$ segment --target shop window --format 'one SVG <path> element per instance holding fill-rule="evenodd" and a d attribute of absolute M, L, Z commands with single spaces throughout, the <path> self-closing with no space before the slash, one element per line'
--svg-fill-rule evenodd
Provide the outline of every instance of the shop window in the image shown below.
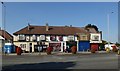
<path fill-rule="evenodd" d="M 25 51 L 26 47 L 26 44 L 20 44 L 21 49 Z"/>

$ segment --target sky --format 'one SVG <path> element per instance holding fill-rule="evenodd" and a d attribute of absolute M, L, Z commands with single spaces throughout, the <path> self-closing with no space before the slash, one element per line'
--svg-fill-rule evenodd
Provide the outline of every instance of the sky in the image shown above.
<path fill-rule="evenodd" d="M 116 2 L 5 2 L 6 10 L 6 30 L 11 34 L 12 34 L 17 31 L 27 26 L 29 22 L 32 25 L 36 25 L 43 26 L 47 23 L 51 26 L 60 26 L 71 25 L 75 27 L 83 27 L 87 25 L 88 24 L 92 24 L 97 26 L 100 31 L 102 31 L 102 36 L 103 40 L 108 40 L 112 42 L 118 42 L 118 3 Z M 108 33 L 107 14 L 109 14 L 109 18 L 110 18 L 109 22 L 110 32 L 110 36 L 109 34 L 110 39 L 108 39 Z M 0 9 L 2 6 L 2 4 L 0 4 Z M 1 27 L 3 26 L 1 25 L 0 25 Z M 115 13 L 110 13 L 113 12 Z M 0 21 L 2 21 L 1 19 Z"/>

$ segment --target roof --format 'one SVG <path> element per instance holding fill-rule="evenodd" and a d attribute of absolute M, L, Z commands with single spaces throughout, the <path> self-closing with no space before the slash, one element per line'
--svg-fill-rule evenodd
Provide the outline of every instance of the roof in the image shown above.
<path fill-rule="evenodd" d="M 23 28 L 18 31 L 14 33 L 13 34 L 13 35 L 24 34 L 38 34 L 51 35 L 57 35 L 55 34 L 60 35 L 76 35 L 78 33 L 84 33 L 88 34 L 88 32 L 82 28 L 76 27 L 60 26 L 49 26 L 49 30 L 47 32 L 46 30 L 46 26 L 36 26 L 30 25 L 29 27 L 31 30 L 28 29 L 28 26 L 27 26 L 24 28 Z"/>
<path fill-rule="evenodd" d="M 0 30 L 0 36 L 1 36 L 6 39 L 8 40 L 12 40 L 13 38 L 13 36 L 6 31 L 5 32 L 5 36 L 4 34 L 4 30 Z"/>
<path fill-rule="evenodd" d="M 5 39 L 1 36 L 0 35 L 0 40 L 3 39 Z"/>

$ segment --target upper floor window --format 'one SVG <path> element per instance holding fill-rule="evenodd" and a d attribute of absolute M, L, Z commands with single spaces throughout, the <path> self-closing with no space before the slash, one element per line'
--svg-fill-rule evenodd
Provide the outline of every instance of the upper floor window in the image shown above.
<path fill-rule="evenodd" d="M 99 41 L 99 36 L 92 36 L 92 40 L 95 41 Z"/>
<path fill-rule="evenodd" d="M 69 41 L 73 41 L 74 40 L 74 36 L 72 35 L 71 35 L 67 37 Z"/>
<path fill-rule="evenodd" d="M 36 35 L 33 35 L 32 37 L 33 41 L 37 41 L 37 39 Z"/>
<path fill-rule="evenodd" d="M 40 35 L 40 40 L 45 40 L 45 35 Z"/>
<path fill-rule="evenodd" d="M 52 41 L 56 41 L 56 36 L 50 36 L 50 40 Z"/>
<path fill-rule="evenodd" d="M 88 40 L 87 35 L 80 35 L 80 40 Z"/>
<path fill-rule="evenodd" d="M 25 35 L 19 35 L 19 40 L 25 40 Z"/>
<path fill-rule="evenodd" d="M 58 36 L 59 40 L 59 41 L 63 41 L 63 36 Z"/>
<path fill-rule="evenodd" d="M 100 34 L 91 34 L 91 40 L 93 41 L 97 41 L 101 40 Z"/>

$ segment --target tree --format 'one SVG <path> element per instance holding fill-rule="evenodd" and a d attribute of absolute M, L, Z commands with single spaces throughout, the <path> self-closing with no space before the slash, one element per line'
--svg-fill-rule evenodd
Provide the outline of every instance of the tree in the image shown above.
<path fill-rule="evenodd" d="M 120 42 L 119 44 L 117 41 L 115 45 L 119 47 L 120 46 Z"/>
<path fill-rule="evenodd" d="M 107 44 L 107 41 L 103 40 L 102 39 L 102 44 Z"/>
<path fill-rule="evenodd" d="M 94 25 L 89 24 L 85 26 L 86 30 L 88 28 L 93 28 L 97 31 L 98 31 L 98 27 L 95 25 Z"/>

